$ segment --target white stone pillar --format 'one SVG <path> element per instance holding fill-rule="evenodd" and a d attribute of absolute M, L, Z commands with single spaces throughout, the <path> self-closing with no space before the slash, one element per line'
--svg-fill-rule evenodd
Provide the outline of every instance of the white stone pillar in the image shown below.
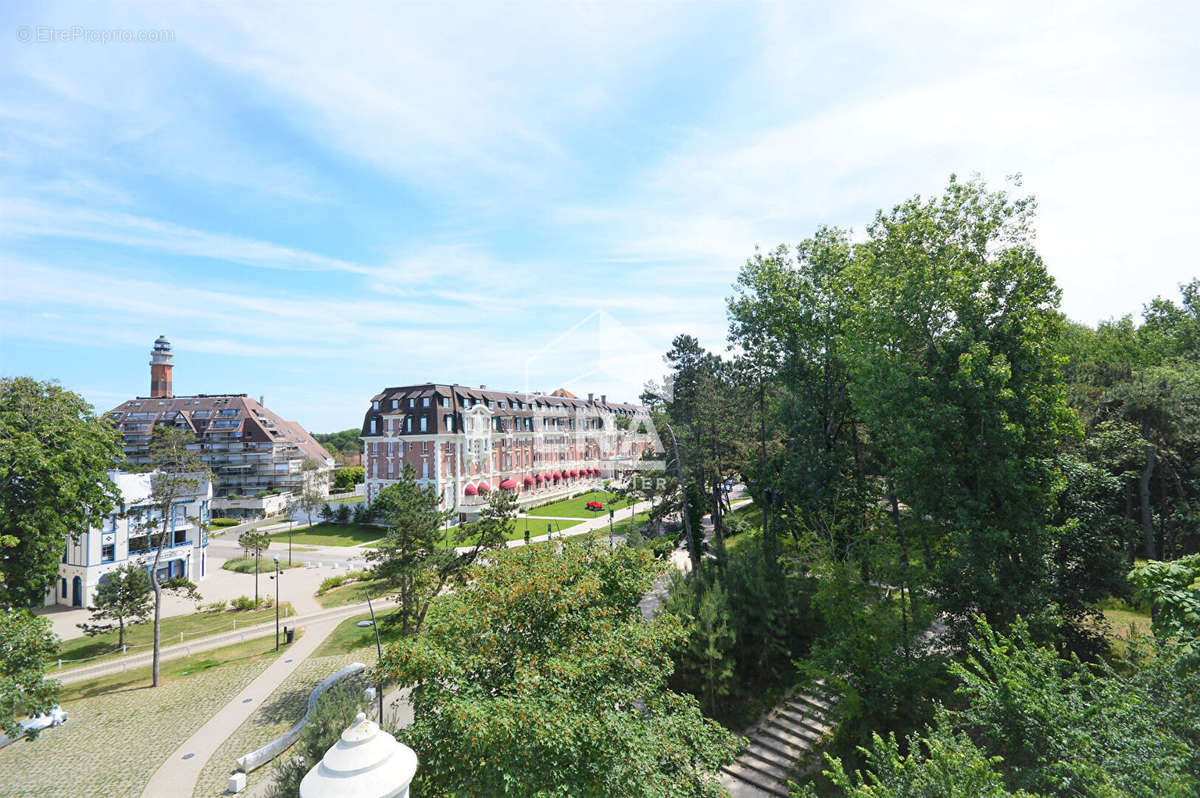
<path fill-rule="evenodd" d="M 376 723 L 366 718 L 365 713 L 359 713 L 351 726 L 343 732 L 338 742 L 326 752 L 321 762 L 306 774 L 301 783 L 299 793 L 301 798 L 408 798 L 409 788 L 418 766 L 418 759 L 412 749 L 400 743 L 390 734 L 381 730 Z"/>

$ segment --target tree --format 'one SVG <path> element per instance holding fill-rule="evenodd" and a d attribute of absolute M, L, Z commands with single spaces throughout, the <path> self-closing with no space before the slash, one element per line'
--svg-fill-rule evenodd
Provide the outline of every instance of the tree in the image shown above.
<path fill-rule="evenodd" d="M 99 527 L 103 518 L 112 511 L 120 497 L 107 472 L 122 459 L 118 436 L 111 425 L 95 418 L 89 405 L 82 398 L 56 384 L 20 377 L 0 379 L 0 586 L 0 607 L 40 605 L 46 592 L 56 579 L 59 562 L 67 543 L 89 528 Z"/>
<path fill-rule="evenodd" d="M 255 558 L 255 607 L 259 602 L 259 560 L 261 553 L 267 550 L 272 542 L 270 536 L 255 529 L 249 529 L 239 534 L 238 543 L 242 548 L 246 556 Z"/>
<path fill-rule="evenodd" d="M 300 494 L 294 504 L 295 508 L 306 515 L 309 527 L 313 527 L 313 513 L 320 513 L 327 505 L 327 498 L 313 480 L 306 480 L 302 486 Z M 289 540 L 288 555 L 288 564 L 292 565 L 292 544 L 293 528 L 289 525 L 288 536 Z"/>
<path fill-rule="evenodd" d="M 348 492 L 354 490 L 355 486 L 365 481 L 365 469 L 361 466 L 347 466 L 341 468 L 335 472 L 333 481 L 332 490 L 338 493 Z"/>
<path fill-rule="evenodd" d="M 1056 310 L 1060 293 L 1032 244 L 1033 199 L 1012 199 L 1003 192 L 989 192 L 981 182 L 962 183 L 952 179 L 944 194 L 929 200 L 913 199 L 875 217 L 850 269 L 854 305 L 845 325 L 854 412 L 866 422 L 888 492 L 897 534 L 906 553 L 910 526 L 935 570 L 936 593 L 943 607 L 960 623 L 978 611 L 1001 625 L 1045 606 L 1048 582 L 1046 521 L 1060 484 L 1053 457 L 1061 438 L 1075 431 L 1067 408 L 1056 347 L 1063 320 Z M 900 503 L 908 505 L 911 524 L 904 524 Z"/>
<path fill-rule="evenodd" d="M 1155 636 L 1164 642 L 1172 642 L 1187 654 L 1200 655 L 1200 554 L 1186 556 L 1172 562 L 1147 562 L 1133 569 L 1128 576 L 1131 583 L 1137 587 L 1137 599 L 1150 603 L 1152 607 L 1152 628 Z"/>
<path fill-rule="evenodd" d="M 43 678 L 47 665 L 58 649 L 58 640 L 51 630 L 50 623 L 22 608 L 0 608 L 0 730 L 14 740 L 19 735 L 18 718 L 21 714 L 35 714 L 47 712 L 56 704 L 59 685 L 57 680 Z M 36 730 L 30 736 L 36 736 Z"/>
<path fill-rule="evenodd" d="M 162 594 L 164 590 L 185 592 L 194 597 L 198 596 L 194 585 L 184 577 L 160 581 L 158 569 L 175 517 L 175 505 L 182 499 L 198 492 L 202 486 L 211 481 L 211 473 L 192 448 L 196 442 L 194 436 L 185 429 L 161 425 L 154 428 L 149 448 L 149 463 L 154 470 L 151 479 L 151 490 L 147 503 L 156 511 L 146 524 L 146 531 L 151 533 L 154 555 L 150 571 L 150 581 L 154 596 L 154 608 L 152 686 L 157 687 L 160 683 L 160 634 Z M 157 534 L 152 533 L 156 525 L 159 530 Z"/>
<path fill-rule="evenodd" d="M 440 510 L 440 498 L 434 489 L 420 487 L 411 468 L 406 467 L 399 480 L 383 490 L 371 507 L 389 525 L 385 536 L 376 549 L 367 554 L 368 559 L 375 562 L 375 573 L 388 581 L 399 601 L 399 607 L 388 619 L 399 624 L 404 635 L 415 634 L 420 628 L 433 599 L 449 586 L 460 581 L 466 569 L 486 550 L 503 549 L 512 531 L 517 505 L 515 497 L 507 491 L 492 492 L 478 522 L 468 526 L 460 526 L 453 534 L 453 539 L 460 544 L 471 542 L 463 553 L 444 545 L 450 537 L 442 528 L 453 512 Z"/>
<path fill-rule="evenodd" d="M 421 633 L 390 646 L 379 666 L 383 675 L 411 688 L 415 722 L 398 734 L 417 751 L 422 763 L 413 791 L 425 795 L 549 795 L 716 796 L 723 793 L 716 771 L 733 758 L 734 740 L 721 726 L 703 717 L 694 698 L 669 691 L 670 651 L 685 635 L 678 619 L 667 612 L 646 623 L 637 605 L 656 573 L 648 553 L 637 549 L 586 544 L 565 546 L 560 554 L 544 547 L 524 547 L 491 554 L 488 565 L 471 567 L 467 577 L 471 587 L 440 598 Z"/>
<path fill-rule="evenodd" d="M 145 622 L 152 612 L 150 579 L 144 568 L 133 562 L 129 562 L 102 578 L 96 589 L 89 622 L 77 624 L 90 637 L 118 628 L 118 647 L 125 646 L 125 631 L 128 624 Z"/>

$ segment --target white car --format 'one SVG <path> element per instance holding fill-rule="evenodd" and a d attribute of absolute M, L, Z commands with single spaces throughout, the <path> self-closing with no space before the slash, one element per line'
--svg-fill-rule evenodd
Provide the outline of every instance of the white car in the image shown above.
<path fill-rule="evenodd" d="M 67 711 L 56 705 L 49 712 L 33 716 L 23 721 L 18 724 L 23 731 L 40 730 L 61 725 L 66 722 L 68 715 Z M 0 733 L 0 747 L 4 747 L 14 741 L 6 735 Z"/>

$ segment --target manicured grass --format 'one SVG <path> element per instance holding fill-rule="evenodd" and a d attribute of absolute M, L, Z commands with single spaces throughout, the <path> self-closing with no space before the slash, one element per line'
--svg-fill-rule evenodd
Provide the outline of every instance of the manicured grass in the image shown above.
<path fill-rule="evenodd" d="M 613 530 L 613 535 L 625 535 L 636 526 L 640 528 L 649 521 L 649 511 L 636 513 L 633 517 L 614 523 Z M 595 531 L 603 537 L 607 532 L 607 526 Z"/>
<path fill-rule="evenodd" d="M 271 635 L 196 654 L 192 656 L 164 661 L 160 667 L 160 685 L 191 676 L 231 663 L 274 657 L 274 636 Z M 60 690 L 60 704 L 111 692 L 150 686 L 152 667 L 148 665 L 90 680 L 63 685 Z M 286 651 L 286 646 L 281 644 L 280 653 Z"/>
<path fill-rule="evenodd" d="M 576 497 L 529 510 L 528 516 L 589 519 L 606 514 L 609 509 L 621 509 L 629 505 L 628 501 L 620 499 L 614 494 L 604 491 L 591 491 Z M 604 504 L 604 509 L 598 512 L 586 509 L 585 504 L 590 501 L 596 501 Z"/>
<path fill-rule="evenodd" d="M 370 592 L 372 600 L 381 595 L 384 585 L 383 580 L 370 580 L 363 582 L 351 582 L 314 597 L 323 608 L 329 608 L 351 604 L 366 602 L 365 589 Z"/>
<path fill-rule="evenodd" d="M 547 524 L 551 524 L 554 534 L 582 523 L 582 519 L 578 520 L 570 520 L 531 518 L 522 517 L 513 520 L 513 531 L 506 536 L 506 540 L 523 540 L 527 529 L 531 538 L 547 534 Z M 465 530 L 467 534 L 475 522 L 470 522 L 459 527 L 446 530 L 446 536 L 437 544 L 443 548 L 473 545 L 476 540 L 475 536 L 469 536 L 464 540 L 460 540 L 458 533 Z"/>
<path fill-rule="evenodd" d="M 365 501 L 365 496 L 351 496 L 353 497 L 335 498 L 327 499 L 328 503 L 359 503 Z"/>
<path fill-rule="evenodd" d="M 235 619 L 239 627 L 245 627 L 275 619 L 274 608 L 250 611 L 236 611 L 204 612 L 161 619 L 160 634 L 162 646 L 180 642 L 180 633 L 184 633 L 184 641 L 222 632 L 232 631 Z M 114 630 L 94 637 L 73 638 L 62 643 L 59 655 L 67 666 L 67 660 L 90 660 L 120 656 L 120 650 L 117 644 L 118 632 Z M 126 645 L 131 648 L 151 644 L 153 640 L 153 622 L 148 622 L 126 627 Z M 281 612 L 286 608 L 290 616 L 292 612 L 291 604 L 285 602 L 280 608 Z"/>
<path fill-rule="evenodd" d="M 229 559 L 222 564 L 223 569 L 242 573 L 251 574 L 255 572 L 256 558 L 252 557 L 240 557 Z M 275 572 L 274 553 L 262 555 L 257 559 L 258 573 L 264 573 Z M 301 563 L 295 562 L 291 565 L 287 564 L 286 549 L 279 562 L 279 569 L 284 570 L 294 567 L 301 567 Z M 294 546 L 293 552 L 297 551 Z"/>
<path fill-rule="evenodd" d="M 353 546 L 380 539 L 384 534 L 384 528 L 357 524 L 335 524 L 327 522 L 322 522 L 312 526 L 294 530 L 290 533 L 293 543 L 308 544 L 319 546 Z M 281 542 L 286 546 L 290 532 L 283 531 L 271 534 L 272 541 Z"/>
<path fill-rule="evenodd" d="M 376 645 L 374 626 L 358 627 L 357 622 L 372 619 L 369 612 L 342 622 L 313 652 L 312 657 L 319 657 L 346 654 L 364 649 L 374 649 Z M 385 622 L 393 610 L 387 612 L 378 613 L 377 618 L 380 623 L 380 642 L 385 646 L 400 639 L 401 635 L 399 626 Z"/>

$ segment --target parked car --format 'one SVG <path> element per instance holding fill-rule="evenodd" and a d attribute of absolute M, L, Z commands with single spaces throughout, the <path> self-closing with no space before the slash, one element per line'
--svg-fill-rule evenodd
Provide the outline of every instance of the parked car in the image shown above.
<path fill-rule="evenodd" d="M 23 721 L 18 724 L 24 733 L 34 729 L 38 731 L 51 727 L 59 726 L 66 722 L 68 714 L 61 706 L 56 705 L 47 713 L 35 715 Z M 0 747 L 3 747 L 15 741 L 6 735 L 0 733 Z"/>

